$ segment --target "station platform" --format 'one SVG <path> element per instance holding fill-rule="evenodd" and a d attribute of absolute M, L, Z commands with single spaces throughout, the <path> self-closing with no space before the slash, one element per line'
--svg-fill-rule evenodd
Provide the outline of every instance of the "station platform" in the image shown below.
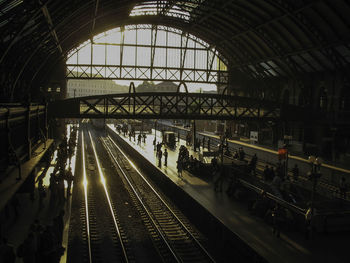
<path fill-rule="evenodd" d="M 65 198 L 66 200 L 64 204 L 58 204 L 56 200 L 51 201 L 51 192 L 49 189 L 50 181 L 50 175 L 53 171 L 56 165 L 57 150 L 53 148 L 54 146 L 54 141 L 50 139 L 38 147 L 33 154 L 33 158 L 22 165 L 22 179 L 18 181 L 15 179 L 18 175 L 18 169 L 14 169 L 10 175 L 0 184 L 0 203 L 2 206 L 2 213 L 0 214 L 1 236 L 7 238 L 8 242 L 14 249 L 17 256 L 17 248 L 20 246 L 31 231 L 31 226 L 37 219 L 42 227 L 49 226 L 53 226 L 53 220 L 63 209 L 64 213 L 64 226 L 62 242 L 62 247 L 66 248 L 68 243 L 68 235 L 71 204 L 71 196 L 67 196 L 65 190 Z M 35 187 L 32 195 L 26 191 L 21 191 L 21 182 L 25 180 L 31 173 L 34 177 Z M 43 184 L 45 188 L 46 196 L 43 200 L 42 205 L 39 204 L 38 181 L 38 177 L 43 178 Z M 48 150 L 53 150 L 53 157 L 47 169 L 43 169 L 40 163 Z M 71 167 L 73 175 L 75 170 L 76 150 L 69 164 L 68 162 L 66 168 Z M 60 259 L 60 263 L 65 263 L 67 254 L 66 249 Z M 13 206 L 12 199 L 16 199 L 17 204 L 16 213 Z M 24 262 L 21 257 L 16 257 L 16 263 Z M 69 137 L 69 126 L 67 126 L 68 135 Z"/>
<path fill-rule="evenodd" d="M 226 180 L 223 186 L 224 192 L 215 192 L 213 180 L 208 180 L 194 176 L 183 170 L 183 177 L 179 179 L 176 167 L 176 163 L 178 156 L 178 150 L 180 145 L 186 145 L 184 140 L 180 140 L 175 150 L 168 149 L 168 165 L 165 167 L 163 162 L 162 167 L 158 167 L 158 163 L 153 145 L 155 134 L 153 129 L 152 134 L 147 134 L 146 143 L 137 144 L 137 135 L 135 141 L 131 138 L 119 135 L 122 139 L 146 158 L 150 163 L 156 167 L 175 184 L 183 190 L 205 208 L 243 241 L 269 262 L 274 262 L 278 263 L 283 262 L 319 262 L 348 262 L 348 245 L 350 238 L 348 233 L 334 234 L 325 235 L 316 233 L 311 240 L 306 240 L 301 232 L 281 232 L 280 239 L 273 235 L 271 226 L 258 217 L 252 216 L 245 206 L 227 195 L 224 190 L 229 186 Z M 200 157 L 198 152 L 194 152 L 188 147 L 190 154 L 199 159 Z M 161 132 L 156 131 L 156 141 L 161 142 Z M 109 129 L 116 133 L 113 125 L 109 125 Z M 163 146 L 162 150 L 164 153 L 164 146 Z"/>
<path fill-rule="evenodd" d="M 321 177 L 315 191 L 319 193 L 319 194 L 331 199 L 338 198 L 343 198 L 340 194 L 339 187 L 340 181 L 343 176 L 346 179 L 349 185 L 350 179 L 350 170 L 345 167 L 341 167 L 328 163 L 323 163 L 320 168 Z M 257 170 L 263 170 L 265 166 L 276 167 L 279 160 L 277 150 L 253 143 L 249 143 L 249 141 L 243 141 L 232 139 L 227 140 L 231 153 L 241 147 L 244 151 L 246 155 L 246 160 L 249 160 L 255 153 L 258 159 Z M 296 165 L 298 165 L 300 182 L 298 182 L 300 187 L 308 191 L 311 191 L 313 187 L 311 182 L 307 179 L 307 175 L 311 168 L 310 164 L 307 158 L 308 157 L 290 154 L 288 156 L 288 176 L 293 177 L 292 168 Z M 183 136 L 191 130 L 184 127 L 174 125 L 171 123 L 164 121 L 158 121 L 156 127 L 160 129 L 171 130 L 175 132 L 180 132 Z M 211 148 L 213 152 L 218 149 L 217 145 L 220 144 L 220 136 L 206 132 L 197 132 L 197 137 L 201 140 L 204 136 L 206 143 L 210 137 L 211 141 Z M 350 201 L 350 191 L 347 191 L 346 200 Z"/>

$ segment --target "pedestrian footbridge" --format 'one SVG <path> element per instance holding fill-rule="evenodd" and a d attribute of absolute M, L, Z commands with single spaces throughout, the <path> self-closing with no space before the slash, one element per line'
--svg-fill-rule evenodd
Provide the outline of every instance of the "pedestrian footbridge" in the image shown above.
<path fill-rule="evenodd" d="M 275 120 L 283 118 L 282 113 L 286 111 L 281 109 L 281 105 L 275 102 L 244 97 L 218 94 L 190 93 L 174 92 L 131 92 L 127 93 L 82 97 L 67 99 L 49 103 L 49 114 L 54 117 L 59 118 L 103 118 L 126 119 L 196 119 L 219 120 L 232 120 L 236 119 L 245 120 Z"/>

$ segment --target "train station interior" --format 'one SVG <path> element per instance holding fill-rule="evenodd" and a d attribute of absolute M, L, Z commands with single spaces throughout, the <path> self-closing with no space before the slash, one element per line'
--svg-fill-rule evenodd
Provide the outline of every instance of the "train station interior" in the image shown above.
<path fill-rule="evenodd" d="M 350 224 L 350 2 L 343 0 L 190 0 L 185 1 L 163 0 L 102 0 L 40 1 L 0 0 L 0 142 L 0 263 L 67 262 L 257 262 L 297 262 L 342 263 L 349 262 Z"/>

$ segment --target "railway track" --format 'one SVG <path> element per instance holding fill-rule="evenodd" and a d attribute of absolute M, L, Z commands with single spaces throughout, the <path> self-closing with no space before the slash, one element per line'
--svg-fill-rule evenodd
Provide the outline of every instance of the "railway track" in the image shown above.
<path fill-rule="evenodd" d="M 215 262 L 215 261 L 201 243 L 205 241 L 190 225 L 182 215 L 171 207 L 167 202 L 147 180 L 112 139 L 110 136 L 101 138 L 102 142 L 117 170 L 127 186 L 128 191 L 132 198 L 135 206 L 141 215 L 143 222 L 147 228 L 151 236 L 153 243 L 164 262 Z"/>
<path fill-rule="evenodd" d="M 122 234 L 123 231 L 118 222 L 118 217 L 108 191 L 103 173 L 93 140 L 90 132 L 84 134 L 84 131 L 82 134 L 82 149 L 83 171 L 84 202 L 81 206 L 81 219 L 83 223 L 83 228 L 84 258 L 83 262 L 133 262 L 132 257 L 128 251 L 127 243 L 128 241 L 126 236 Z"/>

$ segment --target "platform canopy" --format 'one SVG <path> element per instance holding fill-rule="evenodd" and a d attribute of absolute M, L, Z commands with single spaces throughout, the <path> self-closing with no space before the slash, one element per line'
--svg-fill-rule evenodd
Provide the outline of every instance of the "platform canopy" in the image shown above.
<path fill-rule="evenodd" d="M 20 81 L 32 82 L 50 75 L 60 61 L 64 61 L 68 52 L 93 36 L 107 30 L 125 25 L 138 24 L 154 24 L 174 27 L 190 33 L 212 45 L 227 59 L 229 70 L 243 74 L 250 78 L 293 77 L 299 74 L 309 74 L 315 72 L 333 72 L 348 68 L 350 57 L 349 37 L 350 33 L 350 2 L 343 0 L 199 0 L 176 1 L 96 0 L 92 1 L 84 0 L 61 1 L 57 0 L 26 1 L 20 0 L 0 0 L 0 18 L 1 44 L 0 63 L 3 74 L 2 78 L 9 85 L 3 85 L 3 89 L 13 89 Z"/>

